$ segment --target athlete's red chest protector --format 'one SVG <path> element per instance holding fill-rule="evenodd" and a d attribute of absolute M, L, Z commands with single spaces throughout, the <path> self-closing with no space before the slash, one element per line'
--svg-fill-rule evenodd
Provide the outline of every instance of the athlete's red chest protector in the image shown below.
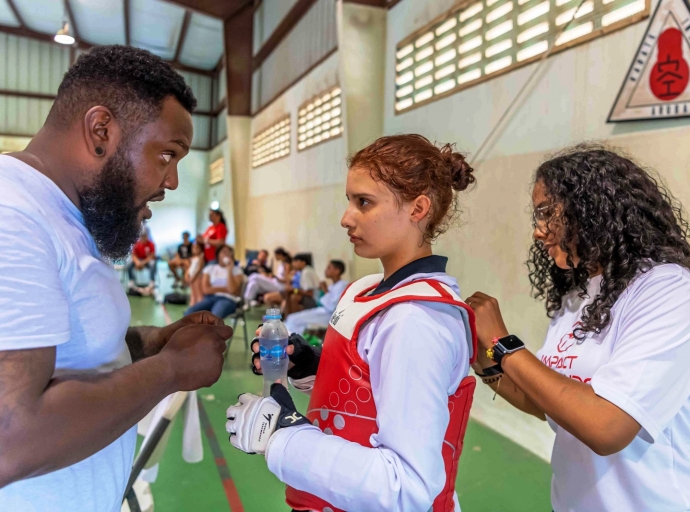
<path fill-rule="evenodd" d="M 367 293 L 381 281 L 382 275 L 372 275 L 359 280 L 351 285 L 344 293 L 330 321 L 323 347 L 321 358 L 307 413 L 307 417 L 325 433 L 358 443 L 371 448 L 370 437 L 378 431 L 376 406 L 373 399 L 368 366 L 357 353 L 358 332 L 366 321 L 384 309 L 398 303 L 413 301 L 438 302 L 455 305 L 463 310 L 468 337 L 472 340 L 473 363 L 477 352 L 477 346 L 473 312 L 446 284 L 430 279 L 415 281 L 379 295 L 367 297 Z M 433 503 L 433 512 L 451 512 L 455 509 L 453 499 L 458 460 L 461 452 L 476 382 L 473 377 L 466 377 L 453 395 L 448 397 L 450 420 L 444 440 L 442 451 L 446 473 L 445 487 Z M 317 497 L 287 486 L 286 501 L 293 509 L 323 512 L 343 512 Z"/>

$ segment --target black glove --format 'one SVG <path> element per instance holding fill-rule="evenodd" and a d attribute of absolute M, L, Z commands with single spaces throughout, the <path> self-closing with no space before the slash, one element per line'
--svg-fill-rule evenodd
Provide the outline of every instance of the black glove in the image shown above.
<path fill-rule="evenodd" d="M 278 423 L 276 427 L 276 431 L 281 428 L 290 427 L 308 424 L 311 425 L 311 422 L 297 411 L 294 402 L 286 388 L 281 384 L 273 384 L 271 387 L 271 397 L 281 406 Z"/>
<path fill-rule="evenodd" d="M 299 380 L 311 376 L 315 376 L 318 369 L 321 354 L 320 350 L 310 346 L 306 340 L 300 335 L 292 333 L 288 339 L 288 345 L 292 345 L 294 349 L 293 353 L 289 357 L 294 366 L 287 371 L 290 378 Z M 255 375 L 263 375 L 256 368 L 255 363 L 260 357 L 258 351 L 252 355 L 251 369 Z M 255 344 L 259 344 L 259 337 L 252 339 L 251 347 L 254 352 Z"/>

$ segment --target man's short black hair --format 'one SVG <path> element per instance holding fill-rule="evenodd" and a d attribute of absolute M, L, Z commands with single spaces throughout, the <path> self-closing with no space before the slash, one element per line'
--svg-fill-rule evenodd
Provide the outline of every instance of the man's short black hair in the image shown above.
<path fill-rule="evenodd" d="M 172 95 L 190 114 L 198 103 L 191 89 L 180 74 L 176 72 L 170 64 L 148 51 L 130 46 L 114 45 L 96 46 L 79 57 L 75 64 L 67 71 L 59 88 L 56 99 L 46 121 L 54 126 L 63 127 L 70 126 L 75 118 L 82 115 L 93 106 L 102 105 L 110 109 L 118 121 L 129 128 L 136 127 L 155 119 L 160 113 L 163 101 Z"/>
<path fill-rule="evenodd" d="M 346 268 L 345 264 L 343 261 L 334 259 L 330 261 L 331 266 L 332 265 L 339 271 L 340 275 L 344 275 Z"/>
<path fill-rule="evenodd" d="M 297 253 L 293 258 L 293 260 L 301 261 L 305 263 L 307 265 L 312 266 L 312 258 L 311 254 L 307 253 Z"/>

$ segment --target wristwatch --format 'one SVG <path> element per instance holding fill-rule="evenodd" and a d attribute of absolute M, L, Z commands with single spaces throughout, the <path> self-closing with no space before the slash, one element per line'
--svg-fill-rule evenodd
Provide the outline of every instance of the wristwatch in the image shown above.
<path fill-rule="evenodd" d="M 525 348 L 524 344 L 516 335 L 509 335 L 502 338 L 495 338 L 492 340 L 493 346 L 486 351 L 486 356 L 494 361 L 500 366 L 502 358 L 507 354 L 513 353 Z"/>

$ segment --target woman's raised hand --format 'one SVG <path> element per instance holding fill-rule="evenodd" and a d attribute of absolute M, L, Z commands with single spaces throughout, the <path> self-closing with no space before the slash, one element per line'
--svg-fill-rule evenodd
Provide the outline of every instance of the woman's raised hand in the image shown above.
<path fill-rule="evenodd" d="M 481 292 L 476 292 L 465 301 L 473 310 L 475 314 L 475 319 L 479 348 L 479 353 L 480 363 L 483 358 L 489 363 L 494 365 L 485 355 L 486 350 L 493 345 L 492 340 L 495 338 L 501 338 L 509 335 L 501 314 L 498 301 L 494 298 Z"/>

